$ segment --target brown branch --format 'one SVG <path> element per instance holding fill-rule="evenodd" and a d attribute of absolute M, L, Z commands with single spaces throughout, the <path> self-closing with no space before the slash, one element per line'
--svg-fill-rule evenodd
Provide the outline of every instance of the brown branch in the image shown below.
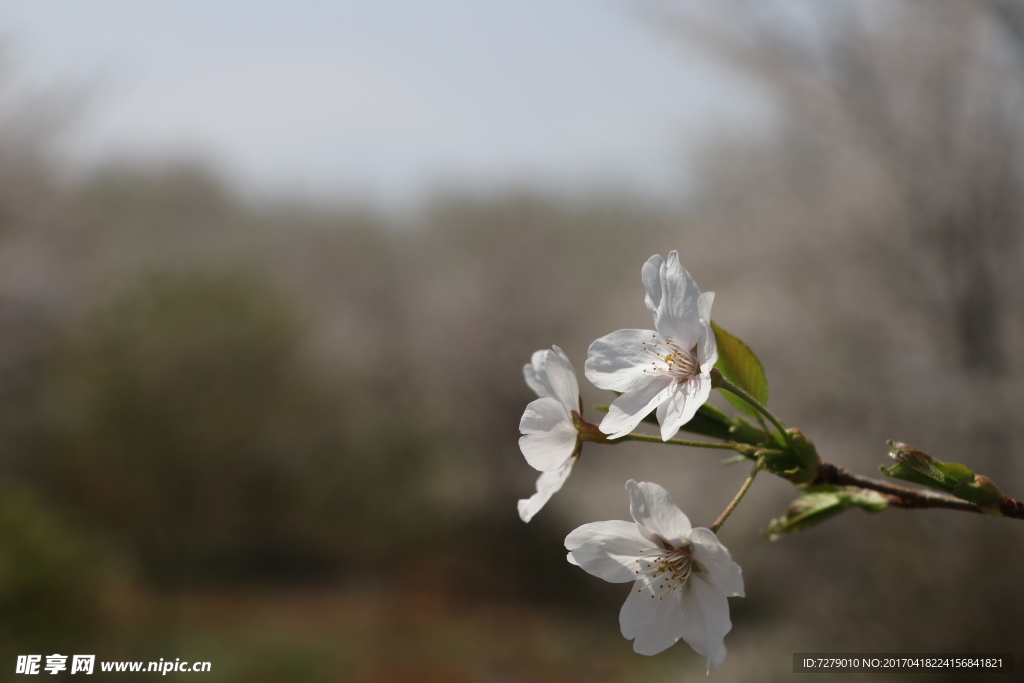
<path fill-rule="evenodd" d="M 909 488 L 862 476 L 833 464 L 822 461 L 813 484 L 830 484 L 857 487 L 876 491 L 886 495 L 891 506 L 912 509 L 939 508 L 979 513 L 984 513 L 977 505 L 946 494 Z M 1024 503 L 1005 496 L 1000 505 L 1001 516 L 1024 520 Z"/>
<path fill-rule="evenodd" d="M 1003 499 L 1000 503 L 1000 510 L 1003 516 L 1018 519 L 1024 519 L 1024 502 L 1018 501 L 1005 495 Z"/>

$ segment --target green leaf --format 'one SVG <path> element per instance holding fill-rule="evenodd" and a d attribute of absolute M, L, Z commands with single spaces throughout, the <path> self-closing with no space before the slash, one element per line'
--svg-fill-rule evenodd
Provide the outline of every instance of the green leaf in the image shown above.
<path fill-rule="evenodd" d="M 751 445 L 760 445 L 766 442 L 769 438 L 763 430 L 753 425 L 741 416 L 736 416 L 733 420 L 733 425 L 729 430 L 729 439 L 734 441 Z"/>
<path fill-rule="evenodd" d="M 1004 496 L 997 486 L 988 478 L 983 475 L 975 475 L 973 480 L 969 482 L 963 481 L 954 489 L 953 494 L 960 498 L 976 504 L 986 513 L 998 516 L 1002 515 L 1000 504 Z"/>
<path fill-rule="evenodd" d="M 732 426 L 732 419 L 725 413 L 712 405 L 705 403 L 698 408 L 696 415 L 713 422 L 723 427 L 728 428 Z"/>
<path fill-rule="evenodd" d="M 726 379 L 743 389 L 763 405 L 768 405 L 768 382 L 760 361 L 750 348 L 743 341 L 727 332 L 712 320 L 711 325 L 715 335 L 719 358 L 715 365 Z M 759 417 L 755 409 L 738 397 L 726 391 L 722 391 L 728 401 L 740 410 L 754 417 Z"/>
<path fill-rule="evenodd" d="M 731 418 L 723 412 L 709 403 L 704 403 L 698 410 L 694 417 L 687 423 L 682 426 L 681 430 L 726 441 L 733 441 L 750 445 L 760 445 L 766 438 L 765 432 L 749 423 L 741 417 Z"/>
<path fill-rule="evenodd" d="M 739 416 L 733 418 L 709 403 L 701 405 L 692 419 L 682 426 L 682 430 L 688 432 L 725 441 L 733 441 L 750 445 L 760 445 L 765 441 L 766 435 L 764 431 Z M 641 421 L 655 425 L 659 424 L 656 417 L 656 413 L 652 411 Z M 609 405 L 596 405 L 595 410 L 606 413 L 609 409 Z M 621 395 L 620 391 L 615 394 Z M 786 443 L 780 440 L 783 445 Z"/>
<path fill-rule="evenodd" d="M 694 417 L 682 427 L 684 431 L 724 441 L 735 441 L 752 445 L 758 445 L 764 438 L 764 433 L 740 418 L 734 420 L 717 408 L 705 402 L 698 410 Z M 641 421 L 654 425 L 658 424 L 655 412 L 651 412 Z M 608 412 L 610 406 L 604 405 L 597 405 L 594 409 L 600 412 Z"/>
<path fill-rule="evenodd" d="M 860 507 L 868 511 L 878 511 L 887 507 L 888 503 L 884 495 L 874 491 L 851 487 L 825 486 L 800 486 L 803 495 L 791 503 L 782 517 L 772 520 L 763 534 L 770 540 L 777 540 L 783 536 L 803 530 L 831 518 L 850 508 Z"/>
<path fill-rule="evenodd" d="M 733 422 L 727 415 L 715 407 L 705 403 L 698 410 L 692 419 L 681 427 L 685 431 L 725 441 L 738 439 L 732 434 Z"/>

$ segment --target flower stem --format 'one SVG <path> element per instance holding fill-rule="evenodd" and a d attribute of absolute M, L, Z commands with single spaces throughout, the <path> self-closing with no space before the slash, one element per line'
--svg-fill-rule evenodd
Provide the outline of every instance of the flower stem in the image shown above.
<path fill-rule="evenodd" d="M 711 531 L 716 533 L 721 527 L 748 491 L 756 475 L 763 466 L 759 460 L 755 465 L 732 501 L 710 528 Z"/>
<path fill-rule="evenodd" d="M 735 450 L 735 444 L 731 442 L 723 443 L 689 440 L 674 439 L 662 440 L 660 437 L 642 434 L 628 434 L 614 441 L 635 441 L 670 444 L 673 445 L 715 449 Z"/>
<path fill-rule="evenodd" d="M 747 392 L 743 389 L 726 379 L 717 368 L 713 368 L 710 373 L 713 388 L 722 388 L 737 396 L 750 405 L 761 414 L 765 416 L 779 431 L 788 444 L 790 443 L 790 438 L 783 423 L 777 418 L 763 405 Z"/>

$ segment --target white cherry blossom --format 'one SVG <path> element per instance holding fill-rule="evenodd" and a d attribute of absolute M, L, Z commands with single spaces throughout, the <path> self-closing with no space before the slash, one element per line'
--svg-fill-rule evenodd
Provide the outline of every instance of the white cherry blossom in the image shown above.
<path fill-rule="evenodd" d="M 727 596 L 744 597 L 742 571 L 712 531 L 705 528 L 692 528 L 688 518 L 673 502 L 666 490 L 657 484 L 630 480 L 626 483 L 633 523 L 622 521 L 595 522 L 581 526 L 568 535 L 565 542 L 569 561 L 593 575 L 611 582 L 635 582 L 620 612 L 620 627 L 625 638 L 634 640 L 634 651 L 647 655 L 657 654 L 682 639 L 707 659 L 707 669 L 720 667 L 726 655 L 724 637 L 731 629 Z"/>
<path fill-rule="evenodd" d="M 518 501 L 520 518 L 527 523 L 565 483 L 580 452 L 583 440 L 604 440 L 604 436 L 592 425 L 582 420 L 578 382 L 575 371 L 564 352 L 556 345 L 550 350 L 539 350 L 532 355 L 531 363 L 524 365 L 524 377 L 527 384 L 540 397 L 528 405 L 520 423 L 520 448 L 529 464 L 542 472 L 537 481 L 537 491 L 531 498 Z"/>
<path fill-rule="evenodd" d="M 642 277 L 646 290 L 646 304 L 654 319 L 655 330 L 623 329 L 602 337 L 591 344 L 585 367 L 585 375 L 596 387 L 623 393 L 612 404 L 599 429 L 614 439 L 629 434 L 646 415 L 656 409 L 663 440 L 668 440 L 692 418 L 701 405 L 707 401 L 711 391 L 710 372 L 718 357 L 715 337 L 710 325 L 714 292 L 702 293 L 689 273 L 680 265 L 677 251 L 671 251 L 666 261 L 659 255 L 652 256 L 642 268 Z"/>

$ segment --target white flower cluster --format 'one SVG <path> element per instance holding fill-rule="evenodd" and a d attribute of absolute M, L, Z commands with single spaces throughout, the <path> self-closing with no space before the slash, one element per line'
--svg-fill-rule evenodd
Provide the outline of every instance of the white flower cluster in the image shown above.
<path fill-rule="evenodd" d="M 535 352 L 524 370 L 525 382 L 539 397 L 528 405 L 520 423 L 520 447 L 528 463 L 541 472 L 533 497 L 519 501 L 519 515 L 528 522 L 563 485 L 580 455 L 583 441 L 605 442 L 626 436 L 654 410 L 666 442 L 693 417 L 711 393 L 710 372 L 718 357 L 715 338 L 710 323 L 714 293 L 702 293 L 673 250 L 665 260 L 659 255 L 651 256 L 642 269 L 647 305 L 654 319 L 654 330 L 623 329 L 604 336 L 590 345 L 584 374 L 598 388 L 620 392 L 598 427 L 583 420 L 577 375 L 565 353 L 558 346 Z M 568 560 L 594 575 L 612 582 L 636 582 L 620 613 L 620 628 L 640 654 L 655 655 L 682 639 L 707 658 L 707 667 L 720 667 L 726 654 L 724 638 L 731 628 L 727 597 L 744 595 L 741 570 L 712 530 L 693 527 L 662 486 L 630 480 L 626 484 L 633 522 L 609 521 L 584 524 L 566 537 Z"/>

